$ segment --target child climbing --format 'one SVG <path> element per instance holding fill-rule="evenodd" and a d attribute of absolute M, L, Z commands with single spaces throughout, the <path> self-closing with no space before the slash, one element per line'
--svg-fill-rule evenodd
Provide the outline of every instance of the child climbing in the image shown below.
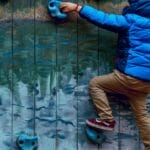
<path fill-rule="evenodd" d="M 83 6 L 74 3 L 66 2 L 61 4 L 60 8 L 63 12 L 68 13 L 74 11 L 78 12 L 81 17 L 94 24 L 102 28 L 118 33 L 118 41 L 117 58 L 116 67 L 114 71 L 108 75 L 98 76 L 94 78 L 90 81 L 90 93 L 93 101 L 97 109 L 98 114 L 100 118 L 94 118 L 86 120 L 86 124 L 94 128 L 113 131 L 116 123 L 112 114 L 112 111 L 109 105 L 108 99 L 106 93 L 115 93 L 122 94 L 127 96 L 137 123 L 144 144 L 146 149 L 150 150 L 150 117 L 146 107 L 147 97 L 150 92 L 150 0 L 128 0 L 130 6 L 124 7 L 122 15 L 109 14 L 97 9 L 87 5 Z"/>

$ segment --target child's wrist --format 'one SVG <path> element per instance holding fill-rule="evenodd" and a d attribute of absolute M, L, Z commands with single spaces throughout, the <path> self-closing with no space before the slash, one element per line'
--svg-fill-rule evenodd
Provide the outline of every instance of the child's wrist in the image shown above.
<path fill-rule="evenodd" d="M 81 5 L 77 4 L 76 3 L 75 11 L 78 12 L 79 12 L 82 7 Z"/>

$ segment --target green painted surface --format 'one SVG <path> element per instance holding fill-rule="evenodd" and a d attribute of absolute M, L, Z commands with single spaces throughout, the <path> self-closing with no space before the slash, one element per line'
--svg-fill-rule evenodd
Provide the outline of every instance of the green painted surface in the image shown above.
<path fill-rule="evenodd" d="M 125 100 L 121 97 L 114 99 L 112 96 L 112 102 L 113 112 L 117 122 L 117 126 L 114 133 L 110 134 L 106 133 L 110 138 L 103 145 L 97 145 L 90 142 L 85 135 L 85 119 L 97 116 L 88 93 L 88 83 L 91 78 L 95 76 L 111 72 L 113 68 L 116 45 L 117 35 L 98 28 L 74 15 L 68 22 L 61 24 L 55 22 L 48 16 L 46 8 L 47 1 L 43 0 L 39 0 L 35 1 L 31 0 L 25 1 L 12 0 L 0 5 L 0 93 L 0 124 L 1 130 L 0 149 L 4 150 L 17 149 L 15 141 L 17 137 L 21 132 L 25 132 L 31 135 L 37 135 L 39 138 L 39 149 L 42 150 L 103 150 L 126 150 L 143 149 L 139 137 L 132 114 Z M 127 2 L 116 0 L 112 2 L 110 0 L 101 2 L 87 1 L 96 7 L 109 12 L 119 12 Z M 79 3 L 88 3 L 82 1 Z"/>

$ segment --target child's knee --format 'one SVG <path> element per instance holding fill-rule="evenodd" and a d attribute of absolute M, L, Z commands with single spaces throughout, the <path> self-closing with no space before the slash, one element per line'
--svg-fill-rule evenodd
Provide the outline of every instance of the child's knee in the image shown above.
<path fill-rule="evenodd" d="M 90 80 L 89 85 L 90 88 L 95 87 L 97 87 L 99 82 L 98 78 L 100 77 L 94 77 L 94 78 Z"/>

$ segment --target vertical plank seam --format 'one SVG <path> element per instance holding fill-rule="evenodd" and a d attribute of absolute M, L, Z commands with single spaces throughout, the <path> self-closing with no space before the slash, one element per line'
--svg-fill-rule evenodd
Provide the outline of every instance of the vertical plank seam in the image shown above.
<path fill-rule="evenodd" d="M 34 72 L 33 70 L 34 74 L 32 75 L 35 75 L 36 71 L 36 45 L 35 44 L 36 44 L 35 40 L 36 42 L 36 29 L 35 18 L 36 20 L 35 11 L 35 0 L 34 0 Z M 36 108 L 36 105 L 35 92 L 33 93 L 34 95 L 33 96 L 34 100 L 33 104 L 34 102 L 33 107 L 33 119 L 34 123 L 33 126 L 34 130 L 33 128 L 34 134 L 35 136 L 36 132 L 36 110 L 35 112 Z M 35 76 L 34 78 L 34 83 L 33 81 L 35 87 Z M 30 4 L 31 4 L 31 0 L 30 0 Z"/>
<path fill-rule="evenodd" d="M 13 135 L 14 135 L 13 129 L 14 115 L 13 117 L 14 112 L 13 105 L 14 101 L 13 92 L 13 65 L 14 67 L 13 60 L 13 41 L 14 37 L 13 33 L 14 21 L 13 23 L 14 16 L 13 15 L 14 9 L 13 4 L 13 0 L 11 2 L 11 19 L 12 23 L 11 34 L 12 41 L 11 42 L 11 46 L 12 50 L 10 51 L 12 51 L 11 56 L 12 57 L 11 60 L 12 58 L 11 65 L 11 82 L 12 96 L 12 104 L 11 108 L 12 106 L 11 110 L 12 108 L 11 112 L 12 110 L 11 114 L 12 112 L 11 128 L 11 149 L 13 149 L 14 141 Z"/>
<path fill-rule="evenodd" d="M 56 150 L 57 150 L 58 140 L 58 131 L 57 133 L 58 129 L 58 124 L 57 120 L 58 116 L 57 106 L 58 94 L 58 59 L 57 61 L 58 57 L 58 44 L 57 46 L 58 42 L 57 40 L 58 34 L 57 24 L 55 22 L 56 32 L 56 115 L 55 113 L 56 119 L 56 132 L 55 130 L 56 134 Z"/>
<path fill-rule="evenodd" d="M 77 87 L 77 92 L 78 90 L 79 81 L 78 78 L 79 62 L 79 38 L 78 40 L 79 33 L 79 29 L 78 31 L 79 25 L 78 27 L 79 23 L 78 25 L 79 21 L 78 19 L 79 19 L 77 15 L 76 25 L 77 27 L 76 26 L 77 30 L 77 36 L 76 34 L 77 38 L 76 36 L 77 40 L 76 42 L 77 42 L 76 46 L 77 50 L 75 51 L 77 52 L 76 59 L 76 64 L 77 62 L 76 66 L 77 64 L 76 68 L 77 66 L 76 70 L 77 82 L 76 80 Z M 78 102 L 79 98 L 78 100 L 78 93 L 77 95 L 77 99 L 76 97 L 77 102 L 76 106 L 77 104 L 76 110 L 77 108 L 76 112 L 77 110 L 77 125 L 76 123 L 77 129 L 77 148 L 76 149 L 78 150 L 79 149 L 78 146 L 79 141 L 78 136 L 79 136 L 78 131 L 79 133 L 78 129 L 79 131 L 78 126 L 78 114 L 79 116 L 78 111 L 78 105 L 79 107 Z M 79 4 L 78 0 L 77 0 L 77 4 Z"/>

